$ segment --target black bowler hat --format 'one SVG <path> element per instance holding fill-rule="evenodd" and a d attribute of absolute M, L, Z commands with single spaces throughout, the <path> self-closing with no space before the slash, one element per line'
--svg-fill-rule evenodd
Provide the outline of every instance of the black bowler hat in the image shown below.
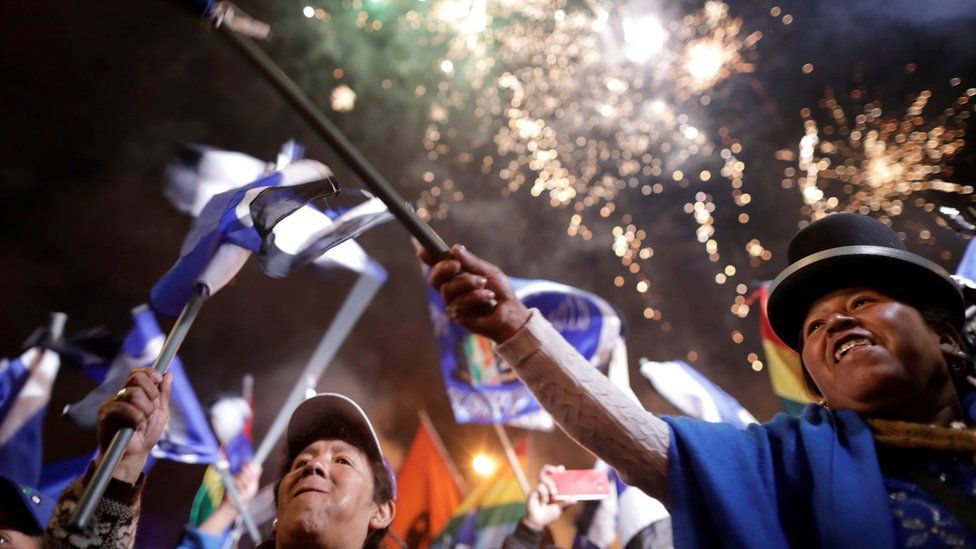
<path fill-rule="evenodd" d="M 802 325 L 811 306 L 815 301 L 836 290 L 854 287 L 865 287 L 878 290 L 893 298 L 916 307 L 930 305 L 942 306 L 952 314 L 950 319 L 957 328 L 962 325 L 965 307 L 961 288 L 942 267 L 907 250 L 895 232 L 881 222 L 867 216 L 843 213 L 830 215 L 812 223 L 793 236 L 788 249 L 789 266 L 771 283 L 767 304 L 767 312 L 770 323 L 777 336 L 796 351 L 800 348 Z"/>

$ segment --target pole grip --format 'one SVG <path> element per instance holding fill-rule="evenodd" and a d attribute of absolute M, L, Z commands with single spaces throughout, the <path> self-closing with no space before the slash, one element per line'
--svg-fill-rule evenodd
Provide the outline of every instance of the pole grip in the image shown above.
<path fill-rule="evenodd" d="M 124 427 L 115 434 L 111 442 L 84 493 L 68 526 L 75 531 L 84 531 L 87 527 L 98 503 L 104 493 L 123 454 L 135 431 L 132 427 Z M 209 295 L 209 290 L 205 284 L 198 284 L 193 294 L 174 324 L 166 339 L 153 367 L 159 374 L 164 375 L 169 365 L 179 349 L 202 305 Z"/>

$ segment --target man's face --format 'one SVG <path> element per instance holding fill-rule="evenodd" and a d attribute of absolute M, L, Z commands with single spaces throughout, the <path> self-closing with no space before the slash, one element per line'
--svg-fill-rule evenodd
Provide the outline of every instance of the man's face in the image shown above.
<path fill-rule="evenodd" d="M 309 445 L 295 457 L 290 470 L 281 481 L 278 494 L 278 520 L 276 536 L 283 545 L 330 547 L 361 546 L 369 530 L 370 520 L 374 517 L 377 507 L 373 500 L 374 489 L 372 472 L 367 456 L 359 449 L 341 440 L 320 440 Z"/>
<path fill-rule="evenodd" d="M 803 326 L 803 362 L 816 384 L 831 407 L 884 416 L 897 415 L 909 420 L 914 408 L 942 401 L 948 397 L 956 397 L 941 346 L 946 340 L 926 324 L 919 310 L 870 289 L 851 288 L 834 292 L 818 300 L 811 306 Z"/>
<path fill-rule="evenodd" d="M 17 519 L 6 510 L 0 507 L 0 548 L 33 549 L 40 547 L 40 543 L 38 538 L 24 533 L 24 526 L 17 523 Z"/>

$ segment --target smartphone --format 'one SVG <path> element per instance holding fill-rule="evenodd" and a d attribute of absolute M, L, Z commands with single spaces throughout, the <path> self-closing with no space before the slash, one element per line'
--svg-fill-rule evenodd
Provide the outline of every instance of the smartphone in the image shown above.
<path fill-rule="evenodd" d="M 552 495 L 553 500 L 559 501 L 572 500 L 580 501 L 585 500 L 598 500 L 610 497 L 611 493 L 611 485 L 609 477 L 605 471 L 594 469 L 587 470 L 571 470 L 550 473 L 550 477 L 556 486 L 556 494 Z"/>

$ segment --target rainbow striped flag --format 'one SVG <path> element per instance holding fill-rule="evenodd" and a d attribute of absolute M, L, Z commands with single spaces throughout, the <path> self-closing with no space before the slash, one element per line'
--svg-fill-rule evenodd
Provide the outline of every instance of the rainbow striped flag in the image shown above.
<path fill-rule="evenodd" d="M 525 495 L 510 467 L 503 466 L 490 478 L 480 483 L 455 510 L 451 519 L 432 545 L 433 548 L 447 549 L 462 546 L 474 549 L 496 549 L 502 546 L 505 538 L 513 532 L 525 513 Z M 514 449 L 524 465 L 527 452 L 527 438 Z"/>
<path fill-rule="evenodd" d="M 804 406 L 814 401 L 804 387 L 800 356 L 783 342 L 774 332 L 768 320 L 766 308 L 768 285 L 763 285 L 752 297 L 759 300 L 762 344 L 766 358 L 766 364 L 773 390 L 786 412 L 792 415 L 798 415 Z"/>

